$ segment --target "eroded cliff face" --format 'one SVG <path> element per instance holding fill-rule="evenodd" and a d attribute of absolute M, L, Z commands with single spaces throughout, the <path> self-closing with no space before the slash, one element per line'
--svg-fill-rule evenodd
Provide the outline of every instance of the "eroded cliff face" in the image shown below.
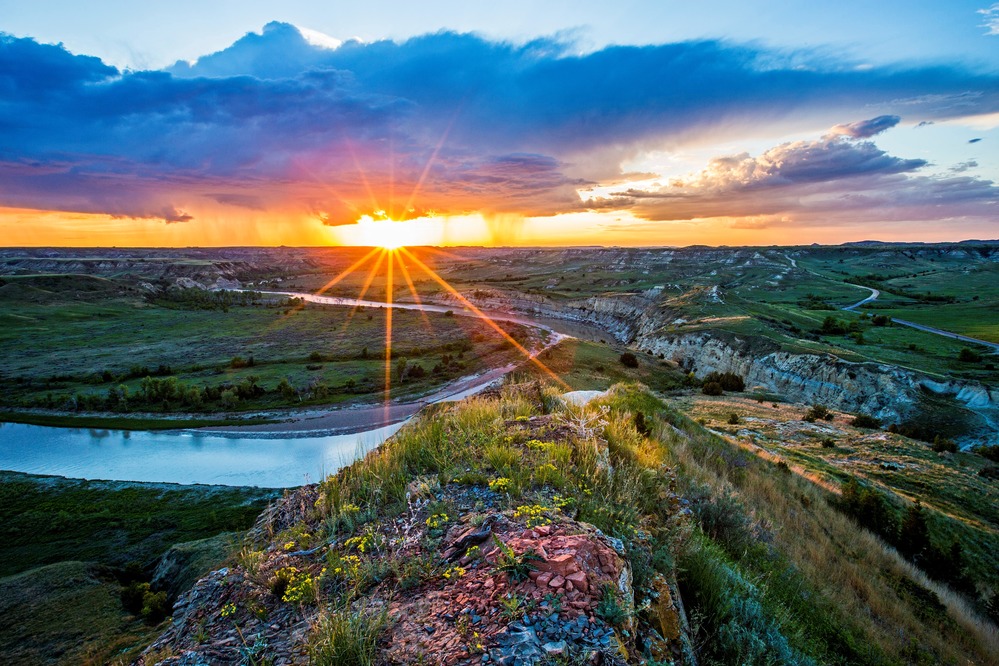
<path fill-rule="evenodd" d="M 923 374 L 888 364 L 848 362 L 830 354 L 805 354 L 782 351 L 778 344 L 764 337 L 735 335 L 720 328 L 682 333 L 683 315 L 658 291 L 623 294 L 609 294 L 571 301 L 557 301 L 542 295 L 529 295 L 493 290 L 479 290 L 471 298 L 478 306 L 488 310 L 511 310 L 533 315 L 584 323 L 599 327 L 619 341 L 677 363 L 700 378 L 712 372 L 733 372 L 745 378 L 747 387 L 780 395 L 793 402 L 820 403 L 839 410 L 869 414 L 887 422 L 901 421 L 910 416 L 924 389 L 936 395 L 949 396 L 983 416 L 986 422 L 995 423 L 999 412 L 999 393 L 977 382 L 961 381 L 939 381 Z M 717 292 L 707 289 L 695 296 L 703 300 L 720 298 Z"/>
<path fill-rule="evenodd" d="M 701 377 L 712 372 L 732 372 L 744 377 L 748 389 L 760 389 L 779 394 L 797 402 L 819 403 L 845 411 L 867 413 L 886 421 L 895 421 L 905 416 L 917 401 L 921 382 L 916 374 L 890 365 L 847 362 L 830 355 L 794 354 L 747 343 L 744 339 L 708 332 L 640 340 L 638 346 L 654 354 L 661 354 Z"/>

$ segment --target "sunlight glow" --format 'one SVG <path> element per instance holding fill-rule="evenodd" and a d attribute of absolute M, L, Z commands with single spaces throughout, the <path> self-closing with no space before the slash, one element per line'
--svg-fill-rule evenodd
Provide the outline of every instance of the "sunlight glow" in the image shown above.
<path fill-rule="evenodd" d="M 378 247 L 389 250 L 394 250 L 403 246 L 424 245 L 433 245 L 439 240 L 440 232 L 425 220 L 396 221 L 391 219 L 376 219 L 370 215 L 361 215 L 356 224 L 356 243 L 365 246 Z"/>
<path fill-rule="evenodd" d="M 529 351 L 518 342 L 514 338 L 437 273 L 404 247 L 399 249 L 432 279 L 461 302 L 464 306 L 497 332 L 510 344 L 524 355 L 527 359 L 566 389 L 572 388 L 565 381 Z"/>

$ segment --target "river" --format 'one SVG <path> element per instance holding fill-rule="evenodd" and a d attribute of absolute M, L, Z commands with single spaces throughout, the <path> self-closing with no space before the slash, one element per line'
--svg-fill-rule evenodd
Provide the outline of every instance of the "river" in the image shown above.
<path fill-rule="evenodd" d="M 0 423 L 0 469 L 20 472 L 100 480 L 286 488 L 316 481 L 359 458 L 397 432 L 424 404 L 461 399 L 482 390 L 516 367 L 512 365 L 454 381 L 433 394 L 412 402 L 391 404 L 390 415 L 381 405 L 329 411 L 318 417 L 297 419 L 273 425 L 170 431 L 133 431 L 55 427 Z M 315 303 L 340 306 L 386 307 L 385 303 L 298 293 L 286 293 Z M 513 322 L 549 331 L 548 347 L 565 336 L 548 326 L 516 315 L 489 313 L 494 320 Z M 451 311 L 457 316 L 478 316 L 467 310 L 426 304 L 423 308 L 434 313 Z M 422 306 L 406 303 L 393 303 L 393 309 L 417 309 Z"/>

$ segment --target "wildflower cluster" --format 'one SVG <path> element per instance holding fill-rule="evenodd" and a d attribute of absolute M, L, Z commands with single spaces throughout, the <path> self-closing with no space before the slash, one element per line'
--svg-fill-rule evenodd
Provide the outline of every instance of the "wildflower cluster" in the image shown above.
<path fill-rule="evenodd" d="M 546 463 L 539 466 L 535 471 L 536 479 L 543 484 L 547 484 L 555 481 L 558 477 L 558 470 L 552 463 Z"/>
<path fill-rule="evenodd" d="M 564 509 L 569 506 L 573 504 L 575 500 L 571 497 L 566 497 L 557 494 L 553 496 L 552 501 L 556 508 L 560 510 Z"/>
<path fill-rule="evenodd" d="M 449 580 L 452 578 L 460 578 L 464 576 L 467 572 L 463 567 L 457 566 L 450 567 L 441 574 L 445 580 Z"/>
<path fill-rule="evenodd" d="M 222 608 L 220 612 L 221 617 L 225 618 L 234 615 L 236 612 L 236 607 L 234 603 L 226 603 Z"/>
<path fill-rule="evenodd" d="M 479 545 L 475 545 L 468 548 L 466 552 L 466 556 L 471 559 L 477 559 L 481 557 L 481 549 Z"/>
<path fill-rule="evenodd" d="M 514 514 L 514 518 L 525 518 L 527 527 L 533 527 L 552 524 L 552 520 L 549 514 L 552 510 L 546 507 L 534 504 L 536 505 L 522 505 L 517 508 Z"/>
<path fill-rule="evenodd" d="M 335 563 L 331 563 L 330 574 L 349 579 L 353 579 L 357 577 L 360 570 L 361 561 L 359 557 L 355 555 L 346 555 L 338 559 Z"/>
<path fill-rule="evenodd" d="M 295 541 L 288 541 L 283 545 L 283 549 L 287 551 L 292 551 L 295 547 Z"/>
<path fill-rule="evenodd" d="M 283 601 L 290 603 L 310 604 L 316 601 L 318 589 L 318 583 L 317 578 L 312 576 L 305 572 L 299 572 L 296 570 L 292 573 L 287 587 L 282 597 Z M 326 573 L 325 567 L 321 572 L 320 576 Z"/>
<path fill-rule="evenodd" d="M 508 492 L 512 482 L 511 479 L 504 477 L 500 477 L 489 482 L 489 487 L 491 491 L 502 493 Z"/>
<path fill-rule="evenodd" d="M 529 449 L 537 451 L 544 451 L 548 449 L 551 445 L 551 443 L 542 441 L 537 439 L 531 439 L 526 442 L 526 445 Z"/>
<path fill-rule="evenodd" d="M 378 550 L 381 544 L 381 538 L 369 532 L 365 534 L 347 539 L 344 545 L 349 549 L 353 549 L 359 552 L 364 553 L 375 550 Z"/>
<path fill-rule="evenodd" d="M 346 503 L 341 505 L 339 513 L 343 516 L 353 515 L 360 512 L 360 507 L 355 504 L 351 503 Z"/>
<path fill-rule="evenodd" d="M 426 525 L 431 529 L 438 529 L 445 525 L 449 520 L 447 513 L 435 513 L 426 519 Z"/>

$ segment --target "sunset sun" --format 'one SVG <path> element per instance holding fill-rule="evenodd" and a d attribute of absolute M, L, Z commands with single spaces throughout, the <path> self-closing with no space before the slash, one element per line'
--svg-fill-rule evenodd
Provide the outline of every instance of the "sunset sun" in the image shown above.
<path fill-rule="evenodd" d="M 350 231 L 351 244 L 393 250 L 406 246 L 432 245 L 438 243 L 440 234 L 432 220 L 412 220 L 398 221 L 390 219 L 376 219 L 369 215 L 362 215 Z"/>

